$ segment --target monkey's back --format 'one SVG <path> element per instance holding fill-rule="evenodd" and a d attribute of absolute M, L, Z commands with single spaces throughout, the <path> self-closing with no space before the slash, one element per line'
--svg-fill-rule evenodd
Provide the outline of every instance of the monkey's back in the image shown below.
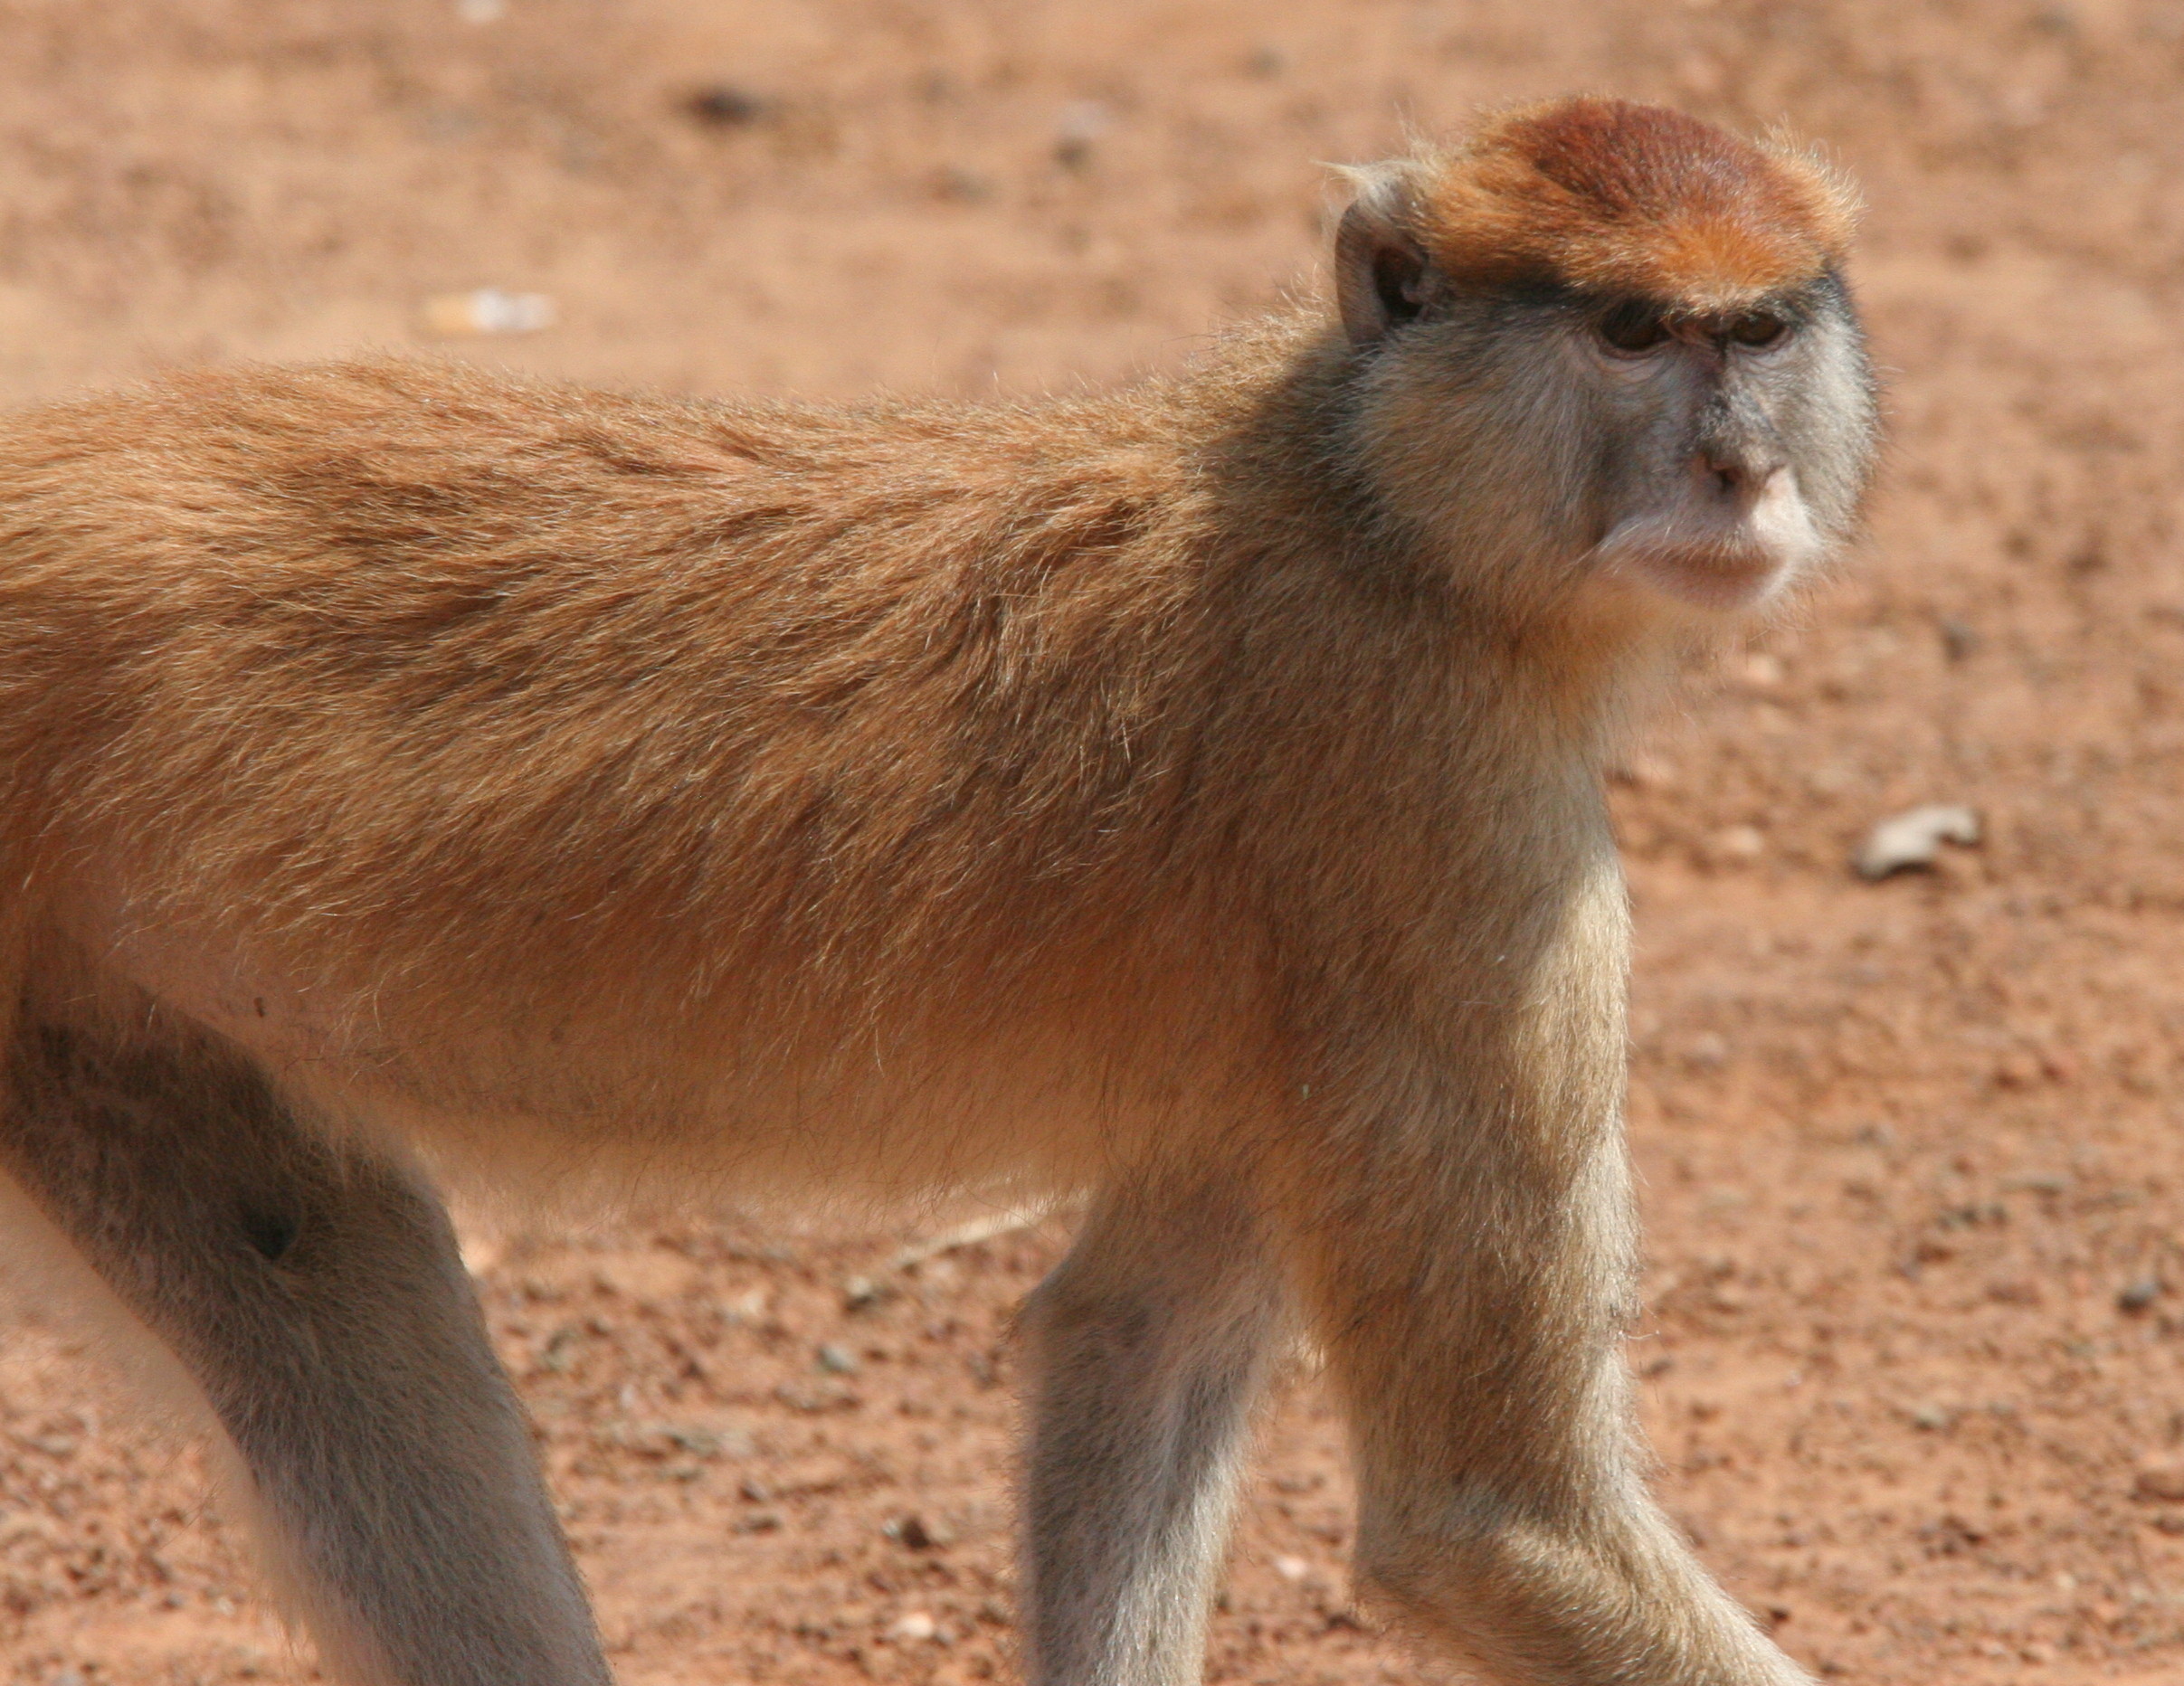
<path fill-rule="evenodd" d="M 449 1028 L 566 1018 L 573 990 L 655 1019 L 763 975 L 772 991 L 850 997 L 878 977 L 916 992 L 1005 951 L 1042 965 L 1122 881 L 1148 895 L 1145 853 L 1176 819 L 1203 613 L 1174 462 L 1136 403 L 1015 410 L 735 408 L 606 396 L 432 364 L 381 362 L 203 374 L 25 413 L 0 427 L 0 797 L 9 816 L 4 846 L 58 923 L 102 942 L 157 932 L 166 948 L 211 933 L 303 995 Z"/>

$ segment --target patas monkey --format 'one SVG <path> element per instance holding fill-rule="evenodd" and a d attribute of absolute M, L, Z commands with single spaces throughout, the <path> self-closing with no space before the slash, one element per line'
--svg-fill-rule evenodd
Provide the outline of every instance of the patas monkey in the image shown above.
<path fill-rule="evenodd" d="M 1852 218 L 1846 193 L 1811 163 L 1665 110 L 1581 99 L 1502 115 L 1459 146 L 1359 172 L 1334 253 L 1337 302 L 1230 339 L 1192 373 L 1107 397 L 1036 406 L 829 409 L 637 401 L 404 362 L 198 374 L 16 415 L 0 427 L 0 1142 L 12 1251 L 100 1279 L 109 1312 L 178 1368 L 225 1432 L 297 1607 L 344 1679 L 417 1686 L 572 1686 L 607 1680 L 587 1607 L 423 1164 L 557 1189 L 693 1178 L 746 1198 L 1088 1189 L 1084 1233 L 1025 1314 L 1035 1385 L 1022 1626 L 1036 1681 L 1164 1686 L 1194 1679 L 1240 1445 L 1271 1352 L 1299 1329 L 1323 1350 L 1353 1426 L 1361 1584 L 1448 1649 L 1504 1682 L 1788 1683 L 1799 1674 L 1708 1579 L 1646 1494 L 1619 1343 L 1632 1305 L 1633 1225 L 1619 1121 L 1627 917 L 1600 781 L 1617 728 L 1689 641 L 1777 594 L 1844 537 L 1866 478 L 1875 424 L 1862 337 L 1838 272 Z"/>

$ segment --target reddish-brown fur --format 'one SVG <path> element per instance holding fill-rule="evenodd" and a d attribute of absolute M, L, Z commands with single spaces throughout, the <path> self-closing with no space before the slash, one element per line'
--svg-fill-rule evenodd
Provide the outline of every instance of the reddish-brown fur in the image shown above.
<path fill-rule="evenodd" d="M 820 408 L 626 399 L 435 364 L 205 372 L 0 422 L 0 1203 L 12 1245 L 77 1261 L 183 1363 L 240 1454 L 332 1667 L 401 1686 L 603 1686 L 606 1665 L 417 1151 L 534 1187 L 921 1196 L 1009 1186 L 1095 1196 L 1084 1235 L 1024 1320 L 1038 1383 L 1027 1497 L 1027 1661 L 1048 1686 L 1182 1686 L 1193 1677 L 1230 1491 L 1269 1354 L 1300 1321 L 1318 1340 L 1355 1423 L 1362 1579 L 1429 1634 L 1510 1681 L 1572 1686 L 1788 1686 L 1797 1673 L 1711 1584 L 1644 1492 L 1619 1343 L 1631 1293 L 1633 1232 L 1619 1131 L 1626 913 L 1600 784 L 1608 747 L 1680 642 L 1793 576 L 1847 531 L 1870 461 L 1871 401 L 1855 317 L 1832 274 L 1839 208 L 1790 167 L 1673 116 L 1582 101 L 1505 118 L 1468 151 L 1397 166 L 1344 220 L 1336 315 L 1316 308 L 1227 340 L 1185 375 L 1070 404 Z M 1678 319 L 1619 350 L 1594 299 L 1518 296 L 1537 270 L 1580 289 L 1670 287 Z M 1706 315 L 1764 282 L 1782 318 Z M 1516 267 L 1488 290 L 1475 259 L 1498 240 Z"/>
<path fill-rule="evenodd" d="M 1422 198 L 1431 252 L 1447 275 L 1495 284 L 1537 279 L 1599 291 L 1636 293 L 1696 310 L 1725 308 L 1809 279 L 1844 256 L 1856 221 L 1856 203 L 1845 185 L 1803 154 L 1752 144 L 1674 110 L 1605 99 L 1581 99 L 1519 109 L 1488 123 L 1457 151 L 1433 160 Z"/>
<path fill-rule="evenodd" d="M 185 928 L 202 953 L 238 953 L 301 982 L 313 1054 L 350 1061 L 475 1141 L 471 1110 L 504 1114 L 492 1071 L 432 1077 L 394 1050 L 517 1025 L 558 1064 L 616 1064 L 647 1048 L 637 1108 L 527 1082 L 525 1137 L 557 1119 L 589 1168 L 597 1131 L 763 1172 L 775 1156 L 718 1116 L 719 1097 L 676 1086 L 683 1039 L 822 1085 L 872 1061 L 942 1060 L 996 1011 L 1030 1036 L 1040 1004 L 1082 1020 L 1087 967 L 1108 975 L 1148 920 L 1176 940 L 1238 816 L 1325 753 L 1325 722 L 1284 749 L 1278 725 L 1239 737 L 1221 718 L 1268 706 L 1258 679 L 1236 668 L 1241 609 L 1296 565 L 1273 484 L 1239 529 L 1233 486 L 1179 496 L 1177 440 L 1239 425 L 1243 392 L 1200 384 L 1040 410 L 898 405 L 854 413 L 612 399 L 441 365 L 388 364 L 205 374 L 18 418 L 0 468 L 0 617 L 39 634 L 0 674 L 0 780 L 33 882 L 122 878 L 126 927 Z M 1254 618 L 1255 637 L 1296 641 L 1297 671 L 1366 658 L 1325 594 Z M 978 1165 L 937 1166 L 921 1146 L 914 1176 L 861 1148 L 851 1180 L 889 1189 L 959 1181 Z M 1356 705 L 1377 713 L 1382 693 L 1359 677 Z M 1128 986 L 1139 1002 L 1168 987 L 1148 975 Z M 988 1049 L 983 1084 L 1008 1088 Z"/>

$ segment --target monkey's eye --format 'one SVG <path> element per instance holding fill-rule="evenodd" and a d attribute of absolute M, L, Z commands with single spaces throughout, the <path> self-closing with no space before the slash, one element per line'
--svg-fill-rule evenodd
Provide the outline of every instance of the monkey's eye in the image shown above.
<path fill-rule="evenodd" d="M 1596 327 L 1600 338 L 1612 349 L 1630 355 L 1657 347 L 1669 337 L 1669 330 L 1660 312 L 1648 303 L 1635 299 L 1619 302 L 1599 319 Z"/>
<path fill-rule="evenodd" d="M 1781 317 L 1767 312 L 1758 311 L 1739 316 L 1730 322 L 1726 330 L 1728 339 L 1739 345 L 1753 347 L 1764 347 L 1778 343 L 1789 331 L 1789 324 Z"/>

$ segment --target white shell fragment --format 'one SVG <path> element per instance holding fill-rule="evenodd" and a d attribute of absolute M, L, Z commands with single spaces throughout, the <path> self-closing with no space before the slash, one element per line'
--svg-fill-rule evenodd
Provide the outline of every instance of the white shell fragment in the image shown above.
<path fill-rule="evenodd" d="M 1878 823 L 1853 855 L 1852 865 L 1863 878 L 1878 881 L 1902 870 L 1932 867 L 1937 860 L 1943 842 L 1972 847 L 1981 840 L 1981 824 L 1978 813 L 1968 806 L 1928 803 Z"/>
<path fill-rule="evenodd" d="M 421 324 L 428 334 L 442 337 L 518 334 L 537 331 L 553 326 L 557 314 L 554 300 L 545 294 L 508 292 L 497 288 L 485 288 L 465 292 L 439 295 L 427 300 L 421 310 Z"/>

